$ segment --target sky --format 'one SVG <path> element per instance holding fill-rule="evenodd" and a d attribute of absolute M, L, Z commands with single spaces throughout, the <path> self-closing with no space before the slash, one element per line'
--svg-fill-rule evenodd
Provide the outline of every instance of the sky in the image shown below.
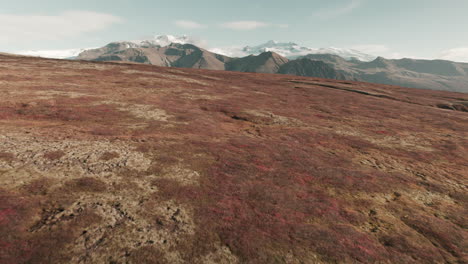
<path fill-rule="evenodd" d="M 252 45 L 257 45 L 270 40 L 293 42 L 312 48 L 330 47 L 353 48 L 372 54 L 392 58 L 404 57 L 433 59 L 440 58 L 461 61 L 468 61 L 468 0 L 272 0 L 180 0 L 176 1 L 144 0 L 13 0 L 0 0 L 0 52 L 13 52 L 29 50 L 83 48 L 99 47 L 113 41 L 142 39 L 155 35 L 169 34 L 174 35 L 189 35 L 203 40 L 207 48 Z"/>

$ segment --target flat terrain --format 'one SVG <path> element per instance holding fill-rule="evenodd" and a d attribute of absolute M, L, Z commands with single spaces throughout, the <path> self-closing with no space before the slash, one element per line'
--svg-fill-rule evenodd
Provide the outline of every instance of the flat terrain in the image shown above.
<path fill-rule="evenodd" d="M 381 85 L 291 76 L 156 67 L 146 65 L 50 60 L 0 54 L 0 263 L 357 263 L 467 263 L 468 234 L 467 229 L 468 129 L 467 94 L 412 89 Z"/>

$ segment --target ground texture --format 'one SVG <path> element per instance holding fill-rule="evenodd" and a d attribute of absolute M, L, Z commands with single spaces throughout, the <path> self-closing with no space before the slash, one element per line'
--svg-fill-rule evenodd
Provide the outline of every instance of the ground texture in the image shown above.
<path fill-rule="evenodd" d="M 411 89 L 380 85 L 289 76 L 155 67 L 146 65 L 63 61 L 0 55 L 0 263 L 372 263 L 467 263 L 468 234 L 467 229 L 468 129 L 467 94 Z"/>

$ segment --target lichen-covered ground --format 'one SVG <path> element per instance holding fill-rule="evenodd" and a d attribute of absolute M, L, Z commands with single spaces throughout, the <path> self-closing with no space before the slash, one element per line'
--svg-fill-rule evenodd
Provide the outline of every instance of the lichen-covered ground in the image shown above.
<path fill-rule="evenodd" d="M 352 82 L 346 82 L 281 75 L 271 75 L 154 67 L 143 65 L 50 60 L 4 55 L 0 55 L 0 263 L 372 263 L 467 263 L 467 258 L 468 95 Z"/>

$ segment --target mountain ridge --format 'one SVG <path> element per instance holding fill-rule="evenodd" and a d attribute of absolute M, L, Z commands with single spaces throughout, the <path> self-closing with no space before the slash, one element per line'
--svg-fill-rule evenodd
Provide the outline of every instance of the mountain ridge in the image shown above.
<path fill-rule="evenodd" d="M 148 43 L 143 47 L 132 42 L 115 42 L 98 49 L 88 50 L 80 54 L 76 59 L 104 61 L 128 61 L 170 67 L 195 68 L 247 72 L 268 73 L 279 73 L 311 77 L 324 77 L 332 79 L 353 80 L 426 89 L 468 92 L 468 64 L 439 60 L 393 59 L 386 59 L 382 57 L 378 57 L 371 61 L 362 61 L 356 58 L 348 60 L 335 54 L 310 54 L 293 59 L 289 59 L 273 51 L 266 51 L 259 54 L 238 58 L 221 55 L 199 47 L 193 44 L 186 44 L 174 43 L 163 47 L 155 43 Z M 311 62 L 307 60 L 324 62 L 326 65 Z M 289 63 L 289 64 L 280 70 L 283 65 Z"/>
<path fill-rule="evenodd" d="M 226 64 L 225 69 L 231 71 L 249 72 L 266 73 L 277 73 L 281 66 L 289 61 L 288 59 L 274 52 L 265 52 L 258 55 L 250 55 L 246 57 L 242 58 L 235 58 Z"/>

